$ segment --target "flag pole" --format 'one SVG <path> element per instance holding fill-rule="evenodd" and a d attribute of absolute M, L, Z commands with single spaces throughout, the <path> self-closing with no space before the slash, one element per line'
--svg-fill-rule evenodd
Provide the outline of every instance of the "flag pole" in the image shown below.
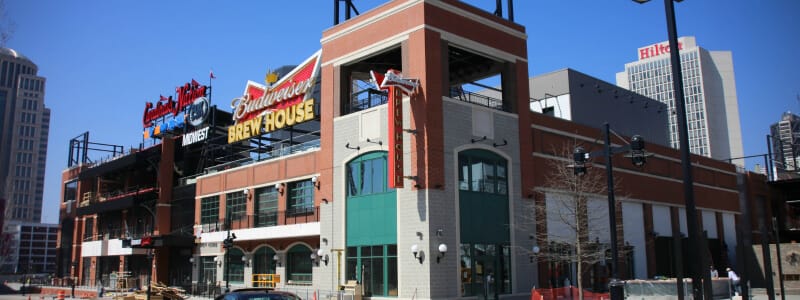
<path fill-rule="evenodd" d="M 213 91 L 212 84 L 214 78 L 215 78 L 213 74 L 213 69 L 211 69 L 209 75 L 209 91 L 208 96 L 209 106 L 211 102 L 211 96 Z"/>

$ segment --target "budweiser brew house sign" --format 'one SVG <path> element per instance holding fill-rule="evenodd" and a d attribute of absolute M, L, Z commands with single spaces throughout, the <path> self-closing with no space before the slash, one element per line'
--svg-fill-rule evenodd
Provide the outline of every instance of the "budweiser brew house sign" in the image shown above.
<path fill-rule="evenodd" d="M 228 143 L 233 143 L 315 119 L 314 106 L 315 101 L 312 97 L 312 92 L 317 80 L 320 68 L 320 50 L 275 83 L 264 85 L 252 81 L 248 82 L 243 96 L 233 99 L 231 103 L 234 124 L 228 128 Z"/>

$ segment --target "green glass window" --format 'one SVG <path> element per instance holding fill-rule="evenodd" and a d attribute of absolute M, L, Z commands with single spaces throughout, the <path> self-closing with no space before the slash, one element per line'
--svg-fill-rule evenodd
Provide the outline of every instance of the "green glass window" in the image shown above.
<path fill-rule="evenodd" d="M 276 268 L 273 258 L 275 254 L 274 250 L 268 247 L 260 247 L 255 253 L 253 257 L 253 274 L 276 274 Z"/>
<path fill-rule="evenodd" d="M 201 199 L 201 224 L 216 224 L 219 220 L 219 196 L 211 196 L 209 197 L 205 197 Z"/>
<path fill-rule="evenodd" d="M 397 296 L 398 283 L 397 274 L 397 246 L 393 244 L 390 245 L 352 246 L 347 248 L 346 269 L 346 276 L 347 280 L 357 280 L 363 284 L 365 296 Z"/>
<path fill-rule="evenodd" d="M 360 196 L 374 194 L 384 193 L 388 191 L 387 182 L 387 164 L 388 152 L 372 152 L 361 156 L 347 164 L 347 196 Z"/>
<path fill-rule="evenodd" d="M 459 190 L 505 195 L 508 195 L 507 164 L 505 159 L 493 153 L 483 150 L 468 150 L 459 154 Z"/>
<path fill-rule="evenodd" d="M 241 260 L 244 255 L 241 249 L 235 248 L 230 248 L 228 255 L 228 262 L 226 262 L 229 269 L 229 281 L 233 283 L 244 283 L 244 262 Z"/>
<path fill-rule="evenodd" d="M 462 296 L 471 296 L 487 294 L 507 294 L 511 292 L 509 212 L 507 160 L 488 150 L 472 149 L 459 152 L 459 215 L 461 231 L 459 250 L 461 292 Z M 492 220 L 492 222 L 473 222 L 469 220 Z"/>
<path fill-rule="evenodd" d="M 272 226 L 277 225 L 278 209 L 278 191 L 272 186 L 256 189 L 256 208 L 255 206 L 256 217 L 255 221 L 257 227 Z"/>
<path fill-rule="evenodd" d="M 226 194 L 226 199 L 227 215 L 230 219 L 230 221 L 234 221 L 244 219 L 246 216 L 246 197 L 243 191 L 239 191 Z"/>
<path fill-rule="evenodd" d="M 294 245 L 287 253 L 287 269 L 288 279 L 294 283 L 312 283 L 312 262 L 310 256 L 313 250 L 303 245 Z"/>
<path fill-rule="evenodd" d="M 301 181 L 295 182 L 289 184 L 289 193 L 287 209 L 287 215 L 293 215 L 313 213 L 313 196 L 314 186 L 310 179 Z"/>
<path fill-rule="evenodd" d="M 215 256 L 204 256 L 200 258 L 200 263 L 201 271 L 199 274 L 198 285 L 202 286 L 207 287 L 214 285 L 216 281 L 217 264 L 214 260 Z"/>

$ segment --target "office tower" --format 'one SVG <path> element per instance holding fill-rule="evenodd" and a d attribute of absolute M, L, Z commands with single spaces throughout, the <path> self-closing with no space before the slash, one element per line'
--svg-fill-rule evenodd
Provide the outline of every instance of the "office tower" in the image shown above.
<path fill-rule="evenodd" d="M 796 173 L 798 169 L 798 156 L 800 156 L 800 116 L 787 111 L 782 116 L 780 121 L 770 126 L 772 156 L 775 163 L 774 167 L 778 173 L 787 172 Z"/>
<path fill-rule="evenodd" d="M 13 49 L 0 48 L 0 197 L 7 198 L 6 221 L 41 222 L 44 177 L 49 127 L 50 110 L 44 106 L 45 78 L 37 76 L 38 68 L 33 62 Z"/>
<path fill-rule="evenodd" d="M 731 51 L 709 51 L 698 46 L 694 37 L 681 37 L 678 42 L 681 58 L 690 152 L 718 159 L 729 159 L 743 156 L 743 149 Z M 668 41 L 638 48 L 638 60 L 625 64 L 625 70 L 617 74 L 617 84 L 632 91 L 663 102 L 667 104 L 671 112 L 669 120 L 670 145 L 675 148 L 679 148 L 679 138 L 675 103 Z M 734 163 L 743 164 L 742 160 L 734 160 Z"/>

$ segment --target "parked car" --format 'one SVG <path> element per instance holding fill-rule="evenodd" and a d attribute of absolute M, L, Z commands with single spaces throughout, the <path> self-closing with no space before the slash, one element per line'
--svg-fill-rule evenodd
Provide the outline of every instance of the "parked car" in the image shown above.
<path fill-rule="evenodd" d="M 303 299 L 293 293 L 284 291 L 279 291 L 269 288 L 246 288 L 242 289 L 238 289 L 218 296 L 214 300 L 301 300 Z"/>

